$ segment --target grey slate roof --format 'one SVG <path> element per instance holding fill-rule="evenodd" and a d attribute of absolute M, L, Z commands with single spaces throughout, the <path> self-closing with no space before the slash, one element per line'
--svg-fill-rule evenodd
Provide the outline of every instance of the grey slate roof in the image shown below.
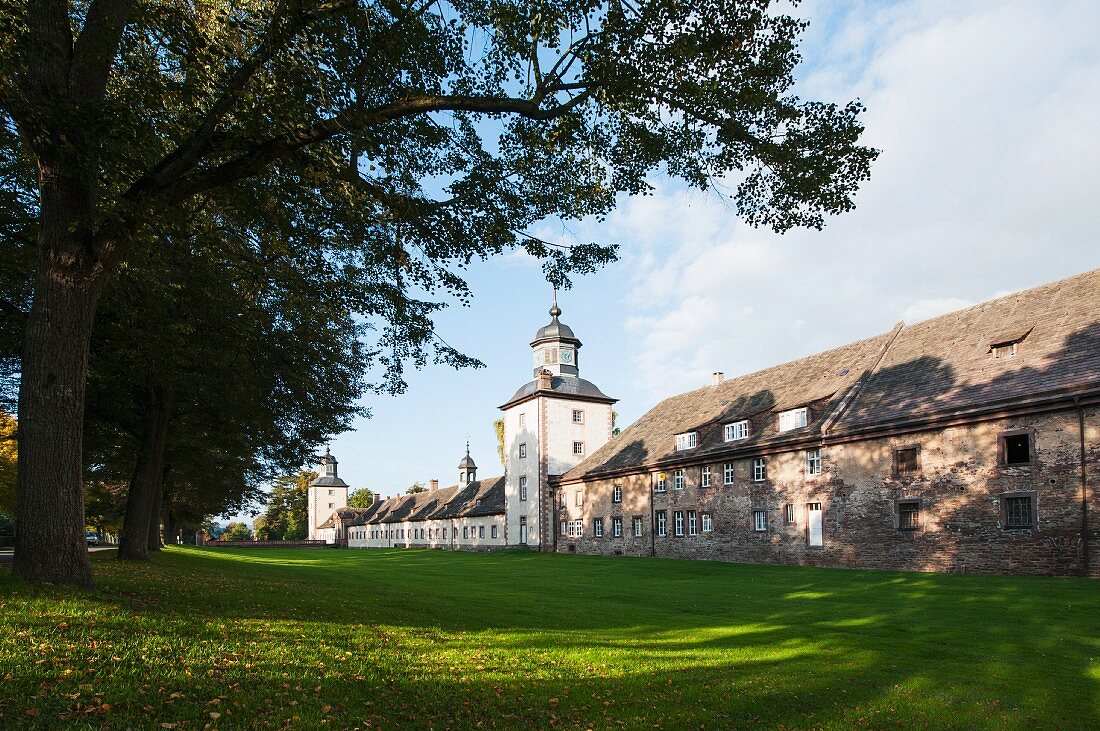
<path fill-rule="evenodd" d="M 837 424 L 836 432 L 972 410 L 999 404 L 1010 404 L 1041 396 L 1100 388 L 1100 268 L 1077 276 L 1016 293 L 906 327 L 891 346 L 881 364 Z M 994 358 L 990 351 L 992 345 L 1021 339 L 1014 357 Z"/>
<path fill-rule="evenodd" d="M 830 436 L 956 414 L 999 404 L 1003 405 L 1075 392 L 1100 392 L 1100 273 L 1098 269 L 821 353 L 666 399 L 564 476 L 565 481 L 707 455 L 757 449 L 821 434 L 822 423 L 838 412 L 828 430 Z M 812 403 L 813 421 L 804 428 L 777 435 L 776 413 Z M 755 416 L 764 427 L 742 442 L 723 443 L 722 424 Z M 1022 338 L 1016 357 L 994 359 L 989 346 Z M 698 448 L 676 453 L 675 434 L 698 431 Z M 851 402 L 838 409 L 846 395 Z"/>
<path fill-rule="evenodd" d="M 618 401 L 605 395 L 599 388 L 589 381 L 573 376 L 564 375 L 552 377 L 550 391 L 543 390 L 541 393 L 571 397 L 577 397 L 603 401 L 613 403 Z M 518 389 L 504 406 L 540 393 L 536 380 L 532 380 Z"/>
<path fill-rule="evenodd" d="M 310 482 L 310 486 L 327 487 L 348 487 L 347 483 L 340 478 L 335 476 L 322 475 Z"/>
<path fill-rule="evenodd" d="M 828 413 L 857 379 L 872 368 L 892 336 L 891 332 L 747 375 L 728 379 L 721 383 L 665 399 L 564 476 L 568 479 L 657 463 L 663 460 L 726 451 L 730 445 L 723 442 L 722 425 L 758 415 L 763 412 L 778 412 L 825 400 L 825 408 L 819 408 L 806 428 L 783 434 L 781 438 L 800 437 L 817 431 Z M 773 422 L 770 427 L 758 430 L 738 446 L 759 445 L 779 438 Z M 698 446 L 689 453 L 675 451 L 675 435 L 692 431 L 698 432 Z"/>
<path fill-rule="evenodd" d="M 457 485 L 432 491 L 398 496 L 376 502 L 350 525 L 357 526 L 372 524 L 451 518 L 472 517 L 500 514 L 504 513 L 504 476 L 474 481 L 463 487 Z"/>

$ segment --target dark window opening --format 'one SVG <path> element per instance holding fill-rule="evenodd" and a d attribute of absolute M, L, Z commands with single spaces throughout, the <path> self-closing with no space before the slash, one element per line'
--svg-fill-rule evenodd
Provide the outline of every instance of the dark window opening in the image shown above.
<path fill-rule="evenodd" d="M 919 519 L 920 505 L 918 501 L 906 501 L 898 503 L 898 528 L 901 530 L 915 530 L 919 528 Z"/>
<path fill-rule="evenodd" d="M 1031 528 L 1033 524 L 1033 498 L 1029 496 L 1005 497 L 1005 528 Z"/>
<path fill-rule="evenodd" d="M 909 447 L 896 450 L 895 454 L 896 460 L 896 473 L 899 475 L 910 475 L 919 472 L 918 448 L 914 447 Z"/>
<path fill-rule="evenodd" d="M 1004 462 L 1006 465 L 1030 463 L 1031 459 L 1030 450 L 1030 435 L 1026 433 L 1020 434 L 1006 435 L 1004 438 Z"/>

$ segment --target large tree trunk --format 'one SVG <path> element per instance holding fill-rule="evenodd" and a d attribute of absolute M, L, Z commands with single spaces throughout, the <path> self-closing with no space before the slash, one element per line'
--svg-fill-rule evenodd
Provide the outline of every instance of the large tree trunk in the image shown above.
<path fill-rule="evenodd" d="M 13 571 L 31 581 L 92 586 L 92 577 L 85 536 L 81 460 L 85 377 L 91 330 L 99 290 L 87 280 L 69 275 L 46 256 L 40 256 L 33 298 L 25 333 L 19 401 L 19 451 L 17 493 L 17 532 Z M 43 222 L 41 237 L 56 232 L 57 222 Z"/>
<path fill-rule="evenodd" d="M 171 408 L 170 399 L 159 389 L 154 389 L 147 395 L 144 432 L 127 496 L 127 503 L 118 555 L 120 559 L 147 561 L 153 512 L 162 483 L 167 430 Z"/>
<path fill-rule="evenodd" d="M 161 534 L 161 522 L 163 498 L 163 468 L 158 476 L 157 485 L 153 497 L 153 503 L 150 511 L 149 528 L 147 538 L 147 547 L 149 551 L 159 551 L 163 546 Z"/>

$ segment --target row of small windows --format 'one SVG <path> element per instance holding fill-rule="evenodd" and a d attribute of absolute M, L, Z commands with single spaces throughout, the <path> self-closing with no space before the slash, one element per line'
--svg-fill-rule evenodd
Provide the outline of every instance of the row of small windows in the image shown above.
<path fill-rule="evenodd" d="M 809 414 L 807 406 L 782 412 L 778 416 L 777 428 L 779 432 L 789 431 L 807 426 Z M 723 441 L 728 442 L 740 441 L 748 438 L 750 434 L 749 420 L 741 420 L 723 425 Z M 681 451 L 695 448 L 698 444 L 698 433 L 694 431 L 675 435 L 676 450 Z"/>
<path fill-rule="evenodd" d="M 391 539 L 396 540 L 426 540 L 434 538 L 448 539 L 448 528 L 436 528 L 392 529 L 358 530 L 349 531 L 349 538 L 367 540 Z M 485 526 L 465 526 L 462 530 L 462 539 L 479 538 L 485 538 Z M 495 540 L 498 536 L 498 526 L 492 525 L 490 529 L 490 536 Z M 457 527 L 453 532 L 457 539 Z"/>
<path fill-rule="evenodd" d="M 999 464 L 1007 466 L 1030 464 L 1033 460 L 1033 433 L 1029 430 L 1013 430 L 1002 434 L 999 439 Z M 894 449 L 893 475 L 898 476 L 911 476 L 921 472 L 919 444 Z M 806 475 L 814 476 L 822 473 L 822 457 L 819 447 L 804 452 L 804 467 Z M 767 461 L 763 456 L 752 459 L 752 481 L 761 483 L 767 479 Z M 723 485 L 735 484 L 735 464 L 727 461 L 723 466 Z M 673 489 L 683 489 L 686 484 L 686 473 L 684 469 L 677 469 L 672 472 Z M 712 466 L 706 465 L 700 468 L 700 486 L 707 487 L 712 486 Z M 668 488 L 668 476 L 665 471 L 657 474 L 656 492 L 665 492 Z"/>
<path fill-rule="evenodd" d="M 582 456 L 585 454 L 585 445 L 583 441 L 572 441 L 572 454 Z M 519 458 L 524 460 L 527 456 L 527 447 L 526 443 L 519 443 Z"/>
<path fill-rule="evenodd" d="M 577 424 L 584 424 L 584 411 L 579 409 L 573 409 L 571 416 L 572 423 Z M 520 413 L 518 416 L 518 426 L 521 431 L 526 428 L 526 417 L 525 413 Z"/>
<path fill-rule="evenodd" d="M 584 520 L 564 520 L 560 522 L 560 535 L 571 538 L 582 538 L 584 534 Z M 611 518 L 610 527 L 611 537 L 619 538 L 623 536 L 624 527 L 623 518 L 617 516 Z M 644 521 L 642 516 L 633 516 L 632 522 L 633 537 L 641 537 L 644 532 Z M 592 528 L 594 537 L 599 538 L 604 537 L 604 519 L 599 517 L 593 519 Z"/>

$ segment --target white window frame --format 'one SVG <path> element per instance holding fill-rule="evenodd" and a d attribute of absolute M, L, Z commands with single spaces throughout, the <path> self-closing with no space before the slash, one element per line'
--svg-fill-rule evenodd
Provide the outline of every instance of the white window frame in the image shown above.
<path fill-rule="evenodd" d="M 710 465 L 701 467 L 700 480 L 701 487 L 710 487 L 712 478 L 712 469 Z"/>
<path fill-rule="evenodd" d="M 644 532 L 644 523 L 642 517 L 638 516 L 633 517 L 632 526 L 634 533 L 634 537 L 641 537 Z"/>
<path fill-rule="evenodd" d="M 701 532 L 708 533 L 713 531 L 713 526 L 712 517 L 710 513 L 701 513 Z"/>
<path fill-rule="evenodd" d="M 594 537 L 599 538 L 603 536 L 603 522 L 602 517 L 597 517 L 593 519 L 593 523 Z"/>
<path fill-rule="evenodd" d="M 766 459 L 763 457 L 758 457 L 753 459 L 753 482 L 764 482 L 767 478 Z"/>
<path fill-rule="evenodd" d="M 806 474 L 810 476 L 820 475 L 822 466 L 821 459 L 820 448 L 814 448 L 806 451 L 805 459 L 806 461 Z"/>
<path fill-rule="evenodd" d="M 563 520 L 560 523 L 560 535 L 564 536 L 567 535 L 567 521 Z"/>
<path fill-rule="evenodd" d="M 526 428 L 526 424 L 525 413 L 520 413 L 518 416 L 518 426 L 520 430 L 524 430 Z"/>
<path fill-rule="evenodd" d="M 767 532 L 768 526 L 767 509 L 752 509 L 754 531 L 759 532 Z"/>
<path fill-rule="evenodd" d="M 693 536 L 697 535 L 697 512 L 694 510 L 687 511 L 688 533 L 689 536 Z"/>
<path fill-rule="evenodd" d="M 584 424 L 584 410 L 574 409 L 572 411 L 572 423 L 577 424 Z"/>
<path fill-rule="evenodd" d="M 676 451 L 682 451 L 695 448 L 697 445 L 697 432 L 692 431 L 676 435 Z"/>
<path fill-rule="evenodd" d="M 491 528 L 491 538 L 493 539 L 497 539 L 498 535 L 498 528 L 496 525 L 492 525 Z"/>
<path fill-rule="evenodd" d="M 735 465 L 731 461 L 730 463 L 724 463 L 723 470 L 723 481 L 725 485 L 730 485 L 735 483 Z"/>
<path fill-rule="evenodd" d="M 584 502 L 584 494 L 582 490 L 578 490 L 575 494 L 575 506 L 583 506 Z"/>
<path fill-rule="evenodd" d="M 528 497 L 527 486 L 527 476 L 519 476 L 519 501 L 527 501 Z"/>
<path fill-rule="evenodd" d="M 527 447 L 526 443 L 521 443 L 519 446 L 519 458 L 524 460 L 527 456 Z"/>
<path fill-rule="evenodd" d="M 622 517 L 612 517 L 612 527 L 613 537 L 618 538 L 622 537 L 623 531 Z"/>
<path fill-rule="evenodd" d="M 584 443 L 583 441 L 573 441 L 573 454 L 576 455 L 582 456 L 585 454 Z"/>
<path fill-rule="evenodd" d="M 792 503 L 788 503 L 785 507 L 785 519 L 788 524 L 794 524 L 796 521 L 795 505 Z"/>
<path fill-rule="evenodd" d="M 667 473 L 663 472 L 656 473 L 657 482 L 656 480 L 655 492 L 663 493 L 667 491 Z"/>
<path fill-rule="evenodd" d="M 656 511 L 657 529 L 657 534 L 659 537 L 663 537 L 667 536 L 667 512 L 663 510 L 661 511 Z"/>
<path fill-rule="evenodd" d="M 780 433 L 789 431 L 800 428 L 806 427 L 808 423 L 808 407 L 800 407 L 800 408 L 788 410 L 780 413 L 778 416 L 777 428 Z"/>
<path fill-rule="evenodd" d="M 673 478 L 674 489 L 679 490 L 683 490 L 686 484 L 685 473 L 684 469 L 678 469 L 674 471 L 674 480 Z"/>
<path fill-rule="evenodd" d="M 742 420 L 724 425 L 724 441 L 729 442 L 742 440 L 748 438 L 749 434 L 749 424 L 748 420 Z"/>
<path fill-rule="evenodd" d="M 613 485 L 612 503 L 622 503 L 622 489 L 621 485 Z"/>
<path fill-rule="evenodd" d="M 674 535 L 679 537 L 684 535 L 684 520 L 683 511 L 674 511 Z"/>

